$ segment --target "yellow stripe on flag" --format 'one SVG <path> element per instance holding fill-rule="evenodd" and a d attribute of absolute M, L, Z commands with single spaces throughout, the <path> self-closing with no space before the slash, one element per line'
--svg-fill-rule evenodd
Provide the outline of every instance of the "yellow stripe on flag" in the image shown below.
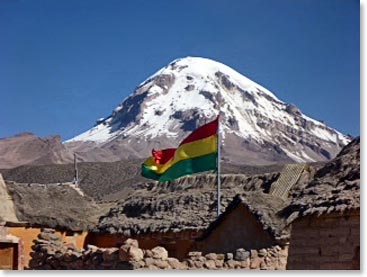
<path fill-rule="evenodd" d="M 189 143 L 184 144 L 177 148 L 173 157 L 167 163 L 163 164 L 156 164 L 153 156 L 147 159 L 144 164 L 152 170 L 158 174 L 162 174 L 168 169 L 176 163 L 180 161 L 198 157 L 206 155 L 217 151 L 217 136 L 216 134 L 209 137 Z"/>

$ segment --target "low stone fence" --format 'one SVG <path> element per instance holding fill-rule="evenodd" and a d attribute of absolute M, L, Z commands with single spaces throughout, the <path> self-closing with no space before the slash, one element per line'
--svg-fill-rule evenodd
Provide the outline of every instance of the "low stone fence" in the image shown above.
<path fill-rule="evenodd" d="M 100 248 L 88 245 L 87 249 L 77 249 L 74 245 L 64 243 L 58 235 L 51 229 L 44 229 L 32 247 L 33 252 L 31 253 L 32 259 L 29 264 L 29 269 L 46 270 L 52 269 L 79 270 L 97 269 L 120 270 L 140 269 L 145 270 L 171 269 L 188 270 L 208 269 L 212 270 L 231 269 L 254 269 L 283 270 L 286 268 L 287 254 L 287 248 L 276 246 L 267 249 L 253 250 L 238 249 L 233 253 L 220 254 L 212 253 L 204 255 L 200 252 L 190 252 L 187 258 L 181 261 L 175 258 L 169 257 L 166 249 L 159 246 L 149 250 L 140 249 L 137 240 L 127 239 L 120 248 Z"/>

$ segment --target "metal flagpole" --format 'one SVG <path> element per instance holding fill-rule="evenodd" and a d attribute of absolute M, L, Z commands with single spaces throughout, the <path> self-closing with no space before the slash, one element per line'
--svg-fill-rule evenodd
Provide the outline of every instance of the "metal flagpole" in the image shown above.
<path fill-rule="evenodd" d="M 220 115 L 218 115 L 218 120 L 217 139 L 217 215 L 219 218 L 221 206 L 220 202 L 221 198 L 220 189 L 221 185 L 220 174 Z"/>
<path fill-rule="evenodd" d="M 73 183 L 78 185 L 79 183 L 79 177 L 77 163 L 77 157 L 75 152 L 74 155 L 74 178 Z"/>

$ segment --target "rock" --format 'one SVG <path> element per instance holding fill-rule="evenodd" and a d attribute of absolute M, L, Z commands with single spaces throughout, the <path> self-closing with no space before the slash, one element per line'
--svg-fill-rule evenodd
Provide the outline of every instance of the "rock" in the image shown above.
<path fill-rule="evenodd" d="M 217 254 L 217 259 L 220 260 L 224 260 L 225 259 L 225 255 L 223 254 Z"/>
<path fill-rule="evenodd" d="M 261 262 L 260 264 L 260 268 L 261 270 L 265 270 L 267 268 L 265 262 Z"/>
<path fill-rule="evenodd" d="M 244 261 L 241 261 L 241 268 L 248 268 L 249 266 L 249 260 L 248 259 Z"/>
<path fill-rule="evenodd" d="M 233 253 L 226 253 L 226 260 L 233 260 Z"/>
<path fill-rule="evenodd" d="M 209 260 L 216 260 L 217 258 L 217 254 L 213 253 L 209 253 L 205 255 L 205 258 Z"/>
<path fill-rule="evenodd" d="M 150 270 L 158 270 L 159 268 L 152 264 L 153 265 L 149 265 L 148 268 Z"/>
<path fill-rule="evenodd" d="M 148 258 L 152 258 L 153 256 L 153 254 L 151 250 L 147 249 L 148 250 L 144 250 L 144 256 Z"/>
<path fill-rule="evenodd" d="M 169 265 L 174 269 L 182 269 L 184 266 L 180 263 L 178 259 L 169 257 L 167 260 Z"/>
<path fill-rule="evenodd" d="M 231 260 L 226 261 L 226 264 L 229 269 L 234 269 L 237 263 L 235 262 L 237 261 L 235 261 L 231 259 Z"/>
<path fill-rule="evenodd" d="M 118 259 L 119 253 L 119 249 L 117 248 L 107 248 L 103 253 L 102 255 L 103 259 L 103 260 L 108 262 L 110 261 L 114 261 Z"/>
<path fill-rule="evenodd" d="M 153 255 L 153 258 L 157 259 L 166 260 L 167 260 L 168 256 L 168 252 L 165 248 L 158 246 L 156 247 L 151 250 Z"/>
<path fill-rule="evenodd" d="M 129 261 L 139 262 L 139 261 L 143 260 L 144 256 L 144 255 L 143 251 L 139 248 L 134 246 L 130 246 L 129 250 L 128 251 Z"/>
<path fill-rule="evenodd" d="M 264 249 L 260 249 L 258 252 L 258 256 L 260 257 L 263 257 L 267 255 L 267 250 L 263 248 Z"/>
<path fill-rule="evenodd" d="M 87 247 L 87 249 L 93 252 L 96 252 L 98 249 L 98 247 L 93 245 L 88 244 Z"/>
<path fill-rule="evenodd" d="M 224 264 L 224 259 L 222 260 L 215 260 L 215 264 L 217 268 L 222 268 Z"/>
<path fill-rule="evenodd" d="M 250 257 L 250 252 L 245 250 L 246 249 L 241 248 L 239 249 L 237 249 L 234 256 L 234 259 L 238 261 L 244 261 Z"/>
<path fill-rule="evenodd" d="M 43 233 L 51 233 L 51 234 L 55 233 L 55 230 L 51 228 L 42 228 L 41 231 Z"/>
<path fill-rule="evenodd" d="M 51 243 L 47 240 L 41 239 L 36 239 L 38 240 L 33 240 L 33 243 L 37 245 L 48 245 Z"/>
<path fill-rule="evenodd" d="M 213 270 L 216 269 L 216 265 L 214 260 L 209 260 L 205 262 L 204 265 L 207 269 Z"/>
<path fill-rule="evenodd" d="M 273 250 L 280 251 L 283 249 L 278 245 L 277 245 L 273 248 L 275 249 Z"/>
<path fill-rule="evenodd" d="M 255 250 L 250 250 L 250 255 L 251 259 L 259 258 L 258 257 L 258 252 Z"/>
<path fill-rule="evenodd" d="M 49 247 L 49 249 L 48 247 L 46 253 L 48 256 L 52 256 L 55 255 L 56 252 L 55 251 L 53 248 Z"/>
<path fill-rule="evenodd" d="M 48 241 L 52 241 L 61 240 L 61 237 L 53 233 L 47 233 L 43 232 L 38 235 L 38 237 L 39 239 Z"/>
<path fill-rule="evenodd" d="M 200 257 L 196 257 L 195 260 L 203 262 L 207 261 L 206 260 L 206 258 L 202 256 L 198 256 Z"/>
<path fill-rule="evenodd" d="M 123 244 L 123 245 L 127 245 L 134 246 L 138 248 L 139 248 L 139 246 L 138 241 L 130 238 L 126 240 L 125 240 Z"/>
<path fill-rule="evenodd" d="M 154 260 L 154 265 L 161 269 L 166 269 L 170 268 L 170 267 L 167 261 L 165 260 Z"/>
<path fill-rule="evenodd" d="M 77 252 L 74 251 L 74 253 L 73 251 L 71 255 L 74 260 L 77 259 L 81 258 L 82 254 L 83 253 Z"/>
<path fill-rule="evenodd" d="M 188 253 L 188 257 L 191 257 L 189 258 L 193 257 L 197 257 L 202 256 L 202 252 L 190 252 Z"/>
<path fill-rule="evenodd" d="M 193 264 L 194 262 L 194 267 L 199 269 L 203 267 L 204 263 L 205 262 L 199 261 L 194 261 Z"/>
<path fill-rule="evenodd" d="M 260 267 L 260 261 L 261 263 L 260 259 L 255 259 L 251 261 L 250 265 L 250 269 L 259 269 Z"/>
<path fill-rule="evenodd" d="M 133 269 L 140 269 L 145 267 L 145 263 L 142 259 L 141 261 L 133 262 Z"/>
<path fill-rule="evenodd" d="M 194 268 L 195 266 L 195 264 L 193 260 L 189 259 L 189 260 L 184 261 L 185 265 L 186 263 L 189 268 Z"/>
<path fill-rule="evenodd" d="M 148 266 L 154 264 L 154 259 L 150 257 L 146 257 L 148 258 L 144 258 L 144 261 L 147 267 Z"/>

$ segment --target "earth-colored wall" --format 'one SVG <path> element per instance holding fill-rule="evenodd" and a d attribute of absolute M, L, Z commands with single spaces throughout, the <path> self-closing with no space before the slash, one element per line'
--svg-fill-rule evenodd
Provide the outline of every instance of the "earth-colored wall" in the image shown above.
<path fill-rule="evenodd" d="M 270 247 L 276 244 L 274 240 L 267 231 L 263 230 L 263 226 L 261 224 L 249 210 L 242 205 L 239 205 L 236 209 L 229 214 L 227 216 L 222 223 L 213 230 L 208 237 L 203 240 L 196 243 L 195 250 L 204 253 L 211 253 L 209 252 L 219 253 L 234 252 L 237 248 L 254 249 L 258 249 Z"/>
<path fill-rule="evenodd" d="M 32 251 L 33 240 L 36 240 L 41 232 L 40 228 L 15 227 L 14 227 L 1 227 L 5 229 L 5 233 L 12 235 L 18 238 L 22 241 L 23 246 L 22 253 L 24 253 L 24 266 L 27 267 L 31 258 L 30 254 Z M 65 243 L 71 243 L 78 247 L 82 248 L 84 244 L 84 240 L 87 234 L 86 232 L 76 233 L 74 232 L 68 233 L 64 231 L 56 231 L 56 234 L 62 238 Z"/>
<path fill-rule="evenodd" d="M 338 213 L 334 213 L 318 217 L 316 216 L 309 216 L 296 220 L 292 225 L 290 244 L 288 258 L 287 269 L 314 269 L 337 270 L 360 269 L 360 216 L 359 212 L 350 213 L 342 215 Z"/>

